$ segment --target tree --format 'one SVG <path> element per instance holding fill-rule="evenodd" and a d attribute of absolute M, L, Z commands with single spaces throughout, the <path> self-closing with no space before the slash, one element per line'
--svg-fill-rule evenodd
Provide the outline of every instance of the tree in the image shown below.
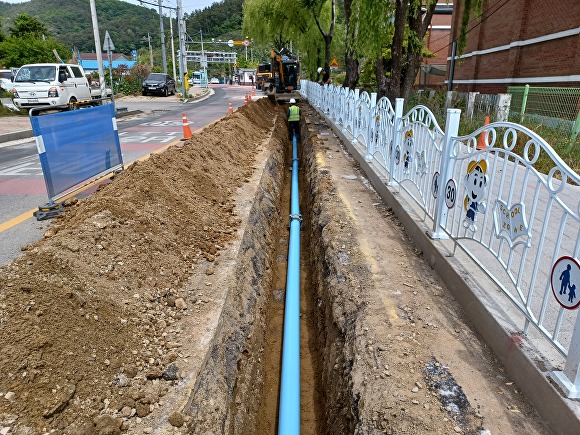
<path fill-rule="evenodd" d="M 259 42 L 270 44 L 279 50 L 281 47 L 276 46 L 277 41 L 293 41 L 292 51 L 300 52 L 302 67 L 314 74 L 317 67 L 324 63 L 327 68 L 331 58 L 331 49 L 336 28 L 336 19 L 335 0 L 301 0 L 294 4 L 292 9 L 288 7 L 288 3 L 283 0 L 246 0 L 244 4 L 244 12 L 243 31 L 251 35 Z"/>
<path fill-rule="evenodd" d="M 0 42 L 2 42 L 6 37 L 6 36 L 2 31 L 1 24 L 2 18 L 0 15 Z"/>
<path fill-rule="evenodd" d="M 377 84 L 378 97 L 387 96 L 393 103 L 395 98 L 401 97 L 408 99 L 420 66 L 424 44 L 424 39 L 438 0 L 380 0 L 360 0 L 355 3 L 354 22 L 351 28 L 351 35 L 355 40 L 354 47 L 359 56 L 367 58 L 373 63 Z M 376 17 L 386 17 L 378 21 Z"/>
<path fill-rule="evenodd" d="M 437 4 L 437 0 L 428 0 L 424 6 L 421 1 L 413 1 L 409 3 L 404 0 L 397 0 L 395 12 L 396 19 L 395 34 L 391 48 L 392 57 L 393 61 L 391 65 L 391 79 L 386 90 L 386 95 L 392 102 L 396 97 L 401 97 L 408 101 L 421 64 L 425 36 Z"/>
<path fill-rule="evenodd" d="M 9 66 L 19 66 L 29 63 L 52 62 L 56 61 L 53 50 L 57 51 L 60 57 L 66 59 L 70 57 L 70 51 L 67 47 L 51 38 L 46 27 L 41 21 L 26 14 L 19 14 L 9 31 L 11 35 L 0 42 L 0 63 Z"/>
<path fill-rule="evenodd" d="M 355 88 L 359 80 L 360 74 L 360 62 L 356 56 L 356 52 L 354 46 L 354 39 L 350 31 L 351 24 L 351 18 L 353 14 L 353 0 L 344 0 L 345 28 L 345 70 L 346 74 L 343 86 L 353 89 Z"/>
<path fill-rule="evenodd" d="M 336 20 L 336 11 L 335 0 L 330 0 L 330 19 L 328 24 L 329 30 L 325 32 L 321 19 L 324 6 L 327 5 L 327 0 L 302 0 L 305 7 L 310 11 L 324 42 L 324 68 L 328 70 L 331 57 L 331 46 L 334 35 Z"/>
<path fill-rule="evenodd" d="M 27 14 L 19 14 L 15 20 L 12 26 L 9 30 L 11 36 L 17 38 L 21 38 L 30 36 L 36 38 L 45 38 L 49 36 L 48 30 L 44 24 L 39 20 Z"/>
<path fill-rule="evenodd" d="M 66 59 L 70 56 L 70 52 L 67 47 L 49 38 L 45 40 L 28 36 L 21 38 L 9 37 L 0 43 L 0 64 L 14 67 L 29 63 L 56 62 L 52 49 L 56 49 L 62 59 Z"/>

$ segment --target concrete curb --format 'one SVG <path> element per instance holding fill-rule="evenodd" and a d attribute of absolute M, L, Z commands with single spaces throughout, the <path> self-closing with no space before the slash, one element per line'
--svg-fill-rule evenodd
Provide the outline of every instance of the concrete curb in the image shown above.
<path fill-rule="evenodd" d="M 9 133 L 1 134 L 0 137 L 0 143 L 18 140 L 33 137 L 33 133 L 31 128 L 27 130 L 23 130 Z"/>
<path fill-rule="evenodd" d="M 424 257 L 438 274 L 460 304 L 471 321 L 499 359 L 525 396 L 531 402 L 547 425 L 554 434 L 580 434 L 580 410 L 576 401 L 565 398 L 554 386 L 548 377 L 549 371 L 544 372 L 535 364 L 525 346 L 514 340 L 514 336 L 492 313 L 493 308 L 482 297 L 491 286 L 496 286 L 491 281 L 485 282 L 471 277 L 480 271 L 470 270 L 455 257 L 449 256 L 449 251 L 442 242 L 430 238 L 427 233 L 431 230 L 418 217 L 412 208 L 399 193 L 394 191 L 386 185 L 347 137 L 331 121 L 326 115 L 315 108 L 341 140 L 379 194 L 392 209 L 413 241 L 423 252 Z"/>
<path fill-rule="evenodd" d="M 210 88 L 208 88 L 204 93 L 195 97 L 193 97 L 181 100 L 181 102 L 186 104 L 189 103 L 193 103 L 204 100 L 215 94 L 214 90 Z"/>

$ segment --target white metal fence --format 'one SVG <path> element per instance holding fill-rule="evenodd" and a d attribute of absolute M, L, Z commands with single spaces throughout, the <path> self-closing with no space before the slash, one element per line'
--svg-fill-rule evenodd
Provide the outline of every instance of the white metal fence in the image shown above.
<path fill-rule="evenodd" d="M 431 111 L 426 106 L 415 106 L 403 115 L 403 100 L 398 99 L 394 108 L 385 97 L 376 102 L 376 95 L 310 82 L 302 82 L 301 91 L 313 105 L 326 114 L 364 154 L 366 160 L 371 161 L 380 178 L 393 189 L 405 191 L 419 207 L 427 224 L 432 226 L 432 238 L 450 239 L 472 259 L 497 285 L 508 299 L 523 315 L 522 333 L 528 334 L 531 325 L 540 333 L 533 336 L 551 344 L 566 360 L 564 370 L 551 373 L 570 398 L 580 398 L 580 317 L 577 312 L 580 301 L 580 176 L 571 170 L 547 142 L 524 126 L 507 122 L 493 122 L 465 136 L 458 136 L 460 109 L 448 109 L 445 132 L 440 128 Z M 549 156 L 554 167 L 547 175 L 539 172 L 534 166 L 541 154 Z"/>

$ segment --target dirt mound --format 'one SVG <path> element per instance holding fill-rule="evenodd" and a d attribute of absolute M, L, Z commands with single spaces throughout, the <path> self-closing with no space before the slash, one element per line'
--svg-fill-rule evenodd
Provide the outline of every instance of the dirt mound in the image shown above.
<path fill-rule="evenodd" d="M 120 430 L 123 420 L 105 416 L 95 417 L 105 408 L 113 409 L 125 416 L 145 417 L 167 391 L 167 383 L 178 379 L 175 362 L 179 357 L 179 343 L 172 341 L 171 325 L 182 316 L 187 305 L 195 303 L 181 288 L 201 259 L 218 264 L 220 252 L 235 235 L 239 220 L 234 209 L 235 191 L 252 175 L 255 151 L 267 131 L 264 126 L 272 123 L 277 109 L 265 99 L 238 110 L 197 134 L 190 140 L 144 162 L 134 164 L 87 200 L 74 201 L 63 216 L 55 220 L 42 240 L 25 248 L 22 256 L 0 270 L 0 426 L 20 427 L 20 432 L 34 434 L 57 427 L 65 433 L 94 433 L 96 425 L 112 434 Z M 118 390 L 124 387 L 127 392 L 121 395 Z"/>

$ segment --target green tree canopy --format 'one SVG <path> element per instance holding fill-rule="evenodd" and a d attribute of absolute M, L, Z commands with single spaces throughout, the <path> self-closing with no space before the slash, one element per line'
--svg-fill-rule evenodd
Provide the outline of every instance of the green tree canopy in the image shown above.
<path fill-rule="evenodd" d="M 18 67 L 24 64 L 30 63 L 57 62 L 52 49 L 56 49 L 62 59 L 68 59 L 70 56 L 70 52 L 67 47 L 57 42 L 50 38 L 44 40 L 40 38 L 26 36 L 21 38 L 9 37 L 0 43 L 0 64 L 10 67 Z"/>
<path fill-rule="evenodd" d="M 16 38 L 21 38 L 29 36 L 37 38 L 49 37 L 49 33 L 47 27 L 39 20 L 27 14 L 23 13 L 18 15 L 13 24 L 9 29 L 10 35 Z"/>
<path fill-rule="evenodd" d="M 56 60 L 53 50 L 56 50 L 61 58 L 66 59 L 70 58 L 70 52 L 68 48 L 55 40 L 48 34 L 46 26 L 39 20 L 26 14 L 19 14 L 10 30 L 10 36 L 6 37 L 0 41 L 0 64 L 10 67 L 17 67 L 28 63 L 55 62 Z"/>
<path fill-rule="evenodd" d="M 282 47 L 289 48 L 292 43 L 292 51 L 299 54 L 303 68 L 313 74 L 318 66 L 322 66 L 330 61 L 331 48 L 334 44 L 333 39 L 336 23 L 335 0 L 300 0 L 290 8 L 285 0 L 246 0 L 244 4 L 244 10 L 243 31 L 252 34 L 255 39 L 262 43 L 267 44 L 279 51 Z"/>

